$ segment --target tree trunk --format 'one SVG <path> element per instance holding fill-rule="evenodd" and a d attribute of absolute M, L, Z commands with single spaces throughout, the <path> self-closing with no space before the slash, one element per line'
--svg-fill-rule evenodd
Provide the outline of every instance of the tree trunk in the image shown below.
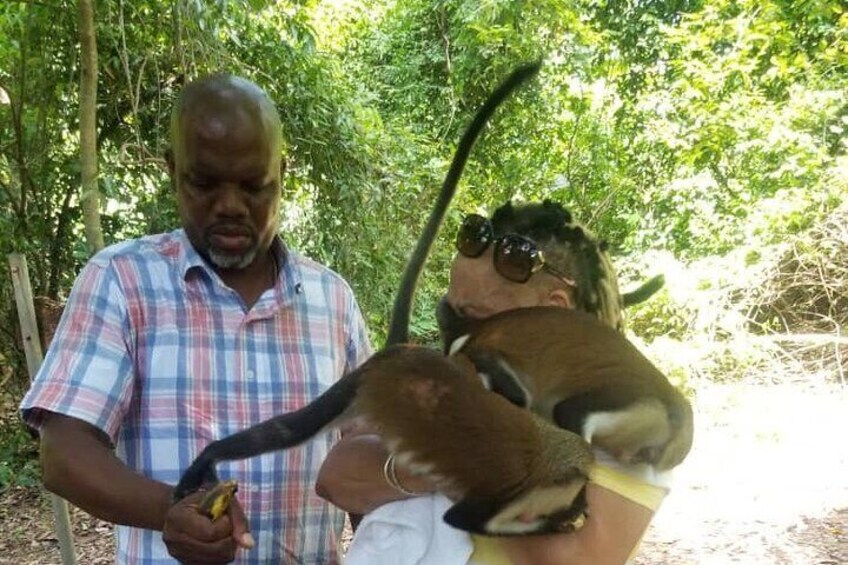
<path fill-rule="evenodd" d="M 104 243 L 99 211 L 100 201 L 97 180 L 96 115 L 97 83 L 97 51 L 95 29 L 93 0 L 79 0 L 79 23 L 81 46 L 80 124 L 81 166 L 81 198 L 86 237 L 90 250 L 95 253 L 104 247 Z"/>

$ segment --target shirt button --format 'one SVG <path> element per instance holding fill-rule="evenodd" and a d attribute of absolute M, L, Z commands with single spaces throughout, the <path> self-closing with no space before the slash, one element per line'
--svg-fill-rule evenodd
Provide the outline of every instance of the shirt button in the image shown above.
<path fill-rule="evenodd" d="M 247 378 L 250 379 L 254 379 L 255 377 L 255 372 L 252 370 L 248 370 L 246 373 Z"/>

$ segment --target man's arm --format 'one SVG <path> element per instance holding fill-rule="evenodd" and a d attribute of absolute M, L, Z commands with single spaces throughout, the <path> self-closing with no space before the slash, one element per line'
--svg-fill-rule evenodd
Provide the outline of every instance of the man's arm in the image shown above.
<path fill-rule="evenodd" d="M 168 510 L 171 506 L 169 485 L 151 480 L 130 470 L 114 455 L 107 437 L 101 430 L 79 419 L 50 412 L 41 428 L 41 459 L 44 485 L 49 490 L 65 498 L 77 506 L 106 521 L 149 529 L 161 530 Z"/>
<path fill-rule="evenodd" d="M 200 494 L 176 504 L 171 503 L 171 486 L 147 478 L 133 471 L 114 455 L 107 437 L 101 430 L 79 419 L 55 413 L 48 413 L 41 427 L 41 460 L 45 487 L 95 516 L 113 523 L 161 531 L 171 554 L 176 557 L 210 559 L 224 563 L 233 560 L 238 545 L 251 545 L 243 537 L 247 532 L 247 524 L 240 506 L 232 503 L 230 514 L 213 523 L 197 511 L 196 507 Z"/>
<path fill-rule="evenodd" d="M 590 482 L 587 487 L 587 499 L 589 515 L 583 528 L 574 533 L 542 536 L 498 538 L 498 543 L 514 565 L 587 565 L 620 565 L 625 563 L 647 528 L 653 516 L 652 511 L 610 490 Z"/>

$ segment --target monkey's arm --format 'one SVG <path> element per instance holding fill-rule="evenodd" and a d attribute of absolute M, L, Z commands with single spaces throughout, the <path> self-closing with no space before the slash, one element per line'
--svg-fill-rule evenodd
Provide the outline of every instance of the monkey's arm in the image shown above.
<path fill-rule="evenodd" d="M 522 537 L 493 538 L 479 543 L 497 543 L 515 565 L 562 565 L 590 563 L 594 565 L 619 564 L 624 563 L 638 543 L 653 517 L 653 511 L 610 490 L 590 482 L 587 486 L 586 492 L 590 516 L 581 529 L 573 533 Z"/>

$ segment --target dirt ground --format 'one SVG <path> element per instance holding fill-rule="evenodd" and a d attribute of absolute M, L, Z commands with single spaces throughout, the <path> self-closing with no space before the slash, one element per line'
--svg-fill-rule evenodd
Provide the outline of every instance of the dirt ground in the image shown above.
<path fill-rule="evenodd" d="M 660 510 L 646 536 L 638 564 L 660 563 L 717 565 L 730 563 L 807 565 L 848 563 L 848 443 L 843 435 L 848 428 L 848 389 L 835 385 L 812 386 L 788 383 L 751 385 L 710 385 L 697 387 L 695 445 L 688 459 L 675 473 L 675 487 Z"/>
<path fill-rule="evenodd" d="M 695 383 L 697 427 L 695 446 L 685 464 L 676 470 L 675 486 L 645 537 L 637 564 L 772 564 L 813 565 L 848 564 L 848 442 L 843 435 L 848 429 L 848 390 L 836 385 L 812 385 L 795 383 L 751 385 Z M 57 542 L 53 536 L 50 507 L 36 490 L 15 488 L 0 495 L 0 564 L 47 565 L 60 564 Z M 72 513 L 79 564 L 93 565 L 111 563 L 112 541 L 111 526 L 76 509 Z"/>

